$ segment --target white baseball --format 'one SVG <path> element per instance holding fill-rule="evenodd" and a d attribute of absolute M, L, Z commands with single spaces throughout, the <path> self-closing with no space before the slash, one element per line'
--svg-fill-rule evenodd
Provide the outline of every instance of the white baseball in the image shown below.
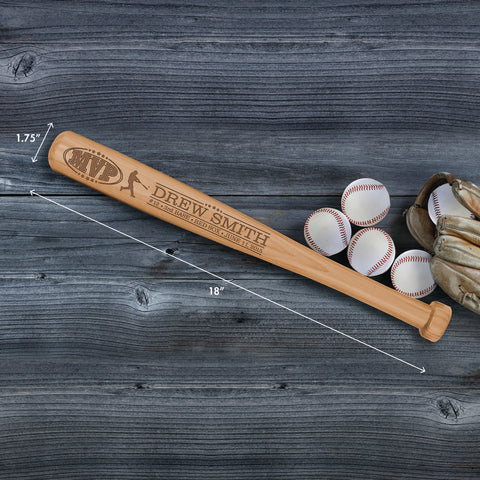
<path fill-rule="evenodd" d="M 430 195 L 428 203 L 428 213 L 433 223 L 436 224 L 439 217 L 446 214 L 451 215 L 455 215 L 465 217 L 475 218 L 474 215 L 455 198 L 451 187 L 448 183 L 440 186 L 434 190 Z"/>
<path fill-rule="evenodd" d="M 306 242 L 312 249 L 325 256 L 330 256 L 340 252 L 347 247 L 351 238 L 351 226 L 345 215 L 337 209 L 329 208 L 322 208 L 312 213 L 307 219 L 304 228 L 304 233 Z"/>
<path fill-rule="evenodd" d="M 390 197 L 386 188 L 382 183 L 370 178 L 363 178 L 354 181 L 347 186 L 342 195 L 341 202 L 342 211 L 353 224 L 364 227 L 368 226 L 372 226 L 380 222 L 387 214 L 390 208 Z"/>
<path fill-rule="evenodd" d="M 391 271 L 391 278 L 394 288 L 405 295 L 415 298 L 421 298 L 429 294 L 435 289 L 436 285 L 430 270 L 430 263 L 432 256 L 424 250 L 410 250 L 399 255 L 393 264 Z"/>
<path fill-rule="evenodd" d="M 395 248 L 394 243 L 390 236 L 384 231 L 378 228 L 372 227 L 359 230 L 352 238 L 349 245 L 347 253 L 349 262 L 353 269 L 362 274 L 369 277 L 379 275 L 387 271 L 393 263 L 395 256 Z"/>

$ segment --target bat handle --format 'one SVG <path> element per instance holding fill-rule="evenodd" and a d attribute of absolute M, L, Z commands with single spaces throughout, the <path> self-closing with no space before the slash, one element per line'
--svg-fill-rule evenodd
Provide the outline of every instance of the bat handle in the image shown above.
<path fill-rule="evenodd" d="M 448 305 L 435 301 L 428 304 L 414 298 L 407 296 L 373 280 L 368 277 L 367 281 L 373 288 L 369 289 L 366 282 L 364 286 L 366 288 L 357 298 L 417 328 L 421 336 L 433 342 L 437 341 L 441 338 L 450 322 L 452 311 Z"/>
<path fill-rule="evenodd" d="M 441 338 L 450 322 L 452 311 L 448 305 L 435 301 L 428 304 L 414 298 L 407 296 L 373 280 L 368 277 L 367 282 L 371 284 L 373 288 L 369 289 L 366 283 L 363 290 L 357 298 L 417 328 L 421 336 L 430 341 L 435 342 Z"/>
<path fill-rule="evenodd" d="M 363 291 L 358 291 L 352 295 L 356 298 L 417 328 L 421 336 L 430 341 L 435 342 L 441 338 L 450 322 L 452 311 L 448 305 L 435 301 L 428 304 L 414 298 L 407 296 L 369 278 L 365 278 L 365 283 Z"/>
<path fill-rule="evenodd" d="M 400 305 L 398 302 L 393 301 L 385 308 L 380 309 L 411 325 L 418 328 L 420 335 L 429 341 L 436 342 L 441 338 L 450 322 L 452 311 L 450 307 L 440 302 L 434 301 L 429 304 L 420 301 L 410 297 L 405 297 Z"/>
<path fill-rule="evenodd" d="M 450 322 L 452 311 L 449 306 L 436 301 L 429 304 L 403 294 L 383 284 L 361 274 L 345 266 L 332 261 L 307 248 L 292 241 L 288 250 L 288 255 L 284 254 L 276 264 L 282 267 L 300 274 L 359 300 L 411 325 L 417 328 L 421 336 L 433 342 L 439 341 Z"/>

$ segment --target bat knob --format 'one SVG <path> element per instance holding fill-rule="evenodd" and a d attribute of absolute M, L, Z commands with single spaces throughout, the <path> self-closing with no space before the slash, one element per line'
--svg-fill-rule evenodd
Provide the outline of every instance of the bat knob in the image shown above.
<path fill-rule="evenodd" d="M 427 321 L 423 327 L 419 328 L 420 335 L 425 338 L 433 342 L 437 341 L 441 338 L 447 327 L 451 319 L 452 311 L 450 307 L 439 302 L 434 301 L 430 305 L 430 315 Z"/>

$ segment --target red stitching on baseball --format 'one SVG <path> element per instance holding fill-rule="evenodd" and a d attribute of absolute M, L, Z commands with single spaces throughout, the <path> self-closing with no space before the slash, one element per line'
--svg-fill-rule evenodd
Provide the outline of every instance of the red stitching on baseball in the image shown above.
<path fill-rule="evenodd" d="M 351 265 L 352 262 L 353 250 L 358 241 L 358 240 L 361 235 L 357 235 L 355 236 L 354 236 L 350 243 L 347 253 L 348 260 Z"/>
<path fill-rule="evenodd" d="M 321 211 L 324 211 L 333 215 L 339 228 L 342 240 L 345 247 L 348 245 L 348 241 L 344 223 L 340 215 L 334 210 L 327 207 L 317 210 L 309 215 L 306 221 L 304 229 L 305 235 L 307 242 L 311 244 L 315 250 L 325 256 L 329 256 L 332 255 L 326 252 L 316 244 L 311 235 L 308 227 L 310 219 L 317 213 Z"/>
<path fill-rule="evenodd" d="M 394 246 L 393 242 L 390 236 L 385 232 L 377 228 L 371 227 L 373 228 L 366 228 L 359 231 L 350 244 L 349 250 L 347 255 L 350 265 L 352 262 L 353 251 L 358 241 L 363 235 L 369 231 L 376 231 L 382 234 L 387 239 L 388 245 L 386 254 L 373 266 L 367 271 L 366 276 L 371 276 L 377 269 L 386 264 L 391 255 L 393 254 Z"/>
<path fill-rule="evenodd" d="M 407 292 L 401 289 L 397 284 L 395 280 L 395 273 L 397 269 L 401 264 L 412 261 L 414 262 L 429 263 L 430 259 L 427 257 L 422 257 L 413 255 L 409 255 L 396 261 L 391 271 L 391 277 L 392 283 L 395 289 L 401 293 L 408 296 L 413 297 L 420 297 L 425 296 L 432 292 L 436 286 L 435 283 L 432 284 L 426 288 L 416 292 Z"/>
<path fill-rule="evenodd" d="M 425 296 L 429 294 L 434 290 L 435 286 L 436 285 L 431 285 L 429 288 L 415 292 L 412 293 L 404 291 L 394 284 L 394 288 L 401 293 L 407 296 L 413 297 L 416 298 Z"/>
<path fill-rule="evenodd" d="M 346 231 L 344 223 L 342 218 L 336 210 L 328 208 L 324 208 L 323 210 L 333 215 L 336 220 L 337 224 L 339 228 L 344 247 L 348 246 L 348 240 Z"/>
<path fill-rule="evenodd" d="M 435 214 L 437 218 L 438 219 L 441 215 L 441 211 L 439 202 L 438 193 L 435 191 L 432 192 L 432 197 Z"/>
<path fill-rule="evenodd" d="M 359 185 L 351 187 L 343 193 L 341 201 L 341 207 L 343 212 L 347 217 L 349 221 L 359 226 L 368 226 L 373 225 L 381 220 L 388 212 L 390 207 L 388 207 L 382 212 L 378 215 L 371 219 L 364 221 L 358 221 L 351 219 L 345 211 L 347 198 L 352 194 L 360 191 L 364 191 L 381 190 L 386 187 L 382 184 L 368 184 L 364 185 Z"/>
<path fill-rule="evenodd" d="M 318 210 L 309 215 L 309 216 L 306 221 L 304 229 L 305 236 L 309 245 L 311 242 L 310 246 L 314 248 L 317 252 L 325 256 L 329 256 L 329 254 L 319 247 L 315 242 L 311 236 L 308 226 L 310 219 L 316 214 Z"/>
<path fill-rule="evenodd" d="M 392 241 L 391 237 L 381 230 L 376 230 L 382 233 L 385 237 L 388 243 L 387 251 L 386 253 L 379 262 L 378 262 L 373 266 L 371 268 L 367 273 L 367 276 L 370 276 L 377 270 L 381 267 L 385 265 L 393 253 L 394 247 L 393 241 Z"/>
<path fill-rule="evenodd" d="M 352 220 L 347 216 L 352 223 L 354 223 L 359 226 L 369 226 L 374 225 L 384 218 L 384 217 L 389 211 L 390 207 L 387 207 L 385 210 L 375 217 L 371 219 L 364 221 L 357 221 L 359 220 L 354 221 Z"/>

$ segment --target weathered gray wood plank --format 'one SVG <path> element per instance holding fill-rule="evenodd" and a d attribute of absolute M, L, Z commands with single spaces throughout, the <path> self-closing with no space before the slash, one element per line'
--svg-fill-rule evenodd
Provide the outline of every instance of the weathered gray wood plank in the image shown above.
<path fill-rule="evenodd" d="M 442 339 L 434 344 L 423 339 L 414 328 L 343 295 L 301 280 L 242 280 L 241 285 L 284 305 L 427 370 L 425 374 L 320 326 L 229 285 L 218 297 L 209 295 L 209 287 L 219 283 L 199 280 L 88 279 L 19 279 L 1 280 L 1 316 L 0 385 L 39 388 L 45 386 L 88 386 L 145 383 L 154 385 L 191 387 L 216 386 L 329 385 L 350 386 L 371 383 L 385 387 L 416 385 L 473 388 L 478 384 L 479 335 L 476 315 L 456 305 L 452 323 Z M 437 293 L 431 299 L 449 300 Z"/>
<path fill-rule="evenodd" d="M 50 0 L 37 4 L 27 1 L 2 1 L 3 19 L 0 40 L 4 41 L 46 43 L 72 41 L 112 43 L 120 40 L 160 42 L 165 39 L 184 41 L 195 39 L 222 42 L 269 39 L 278 43 L 284 39 L 299 41 L 359 39 L 364 40 L 377 39 L 394 41 L 400 39 L 413 41 L 424 39 L 443 43 L 469 40 L 474 42 L 478 40 L 479 29 L 476 20 L 480 14 L 479 5 L 472 1 L 434 2 L 425 0 L 407 1 L 388 1 L 369 3 L 360 0 L 306 1 L 299 3 L 288 1 L 243 1 L 231 2 L 194 0 L 187 3 L 175 1 L 166 3 L 153 1 L 132 2 L 118 1 L 96 1 L 94 7 L 90 1 L 64 1 L 60 3 Z"/>
<path fill-rule="evenodd" d="M 275 478 L 384 479 L 387 471 L 390 479 L 434 479 L 443 478 L 474 479 L 480 474 L 480 464 L 471 454 L 480 448 L 478 433 L 480 413 L 480 400 L 478 392 L 467 395 L 461 390 L 427 389 L 392 389 L 388 391 L 373 388 L 227 389 L 144 389 L 109 387 L 105 388 L 74 388 L 30 390 L 8 389 L 0 391 L 0 447 L 2 451 L 1 467 L 6 479 L 38 479 L 137 478 L 254 479 Z"/>
<path fill-rule="evenodd" d="M 17 144 L 16 133 L 25 131 L 43 132 L 50 121 L 56 125 L 54 132 L 74 130 L 214 194 L 339 194 L 345 180 L 377 175 L 392 186 L 392 194 L 415 194 L 419 187 L 418 168 L 420 164 L 426 176 L 452 167 L 459 176 L 471 177 L 477 166 L 478 141 L 480 52 L 476 46 L 433 44 L 348 43 L 344 44 L 174 43 L 163 46 L 122 42 L 115 46 L 75 44 L 7 44 L 0 47 L 0 98 L 3 122 L 0 128 L 0 187 L 4 193 L 23 193 L 34 185 L 56 193 L 82 193 L 80 189 L 51 172 L 45 162 L 51 136 L 41 152 L 39 164 L 33 169 L 30 158 L 37 148 L 34 144 Z M 27 55 L 32 56 L 31 68 L 20 74 L 16 65 Z"/>
<path fill-rule="evenodd" d="M 429 175 L 448 169 L 477 183 L 479 140 L 480 6 L 474 2 L 395 1 L 368 3 L 359 0 L 231 2 L 193 1 L 153 1 L 1 1 L 0 36 L 0 447 L 0 477 L 10 479 L 163 478 L 246 478 L 473 479 L 479 477 L 479 317 L 456 305 L 438 290 L 426 300 L 441 300 L 454 305 L 454 318 L 444 337 L 435 345 L 422 339 L 413 328 L 327 288 L 182 231 L 101 196 L 50 171 L 45 159 L 52 133 L 33 166 L 31 160 L 38 144 L 18 144 L 16 133 L 43 133 L 52 121 L 56 132 L 70 129 L 123 152 L 219 198 L 301 242 L 304 218 L 318 206 L 337 206 L 344 185 L 359 177 L 374 177 L 384 182 L 394 196 L 392 212 L 380 226 L 391 233 L 400 251 L 415 246 L 400 216 Z M 428 370 L 424 374 L 229 286 L 219 297 L 210 297 L 208 287 L 218 283 L 184 266 L 27 194 L 31 188 L 129 233 L 219 273 L 288 306 Z"/>
<path fill-rule="evenodd" d="M 36 196 L 16 197 L 0 197 L 0 272 L 4 277 L 41 277 L 136 278 L 206 278 L 205 274 L 83 218 Z M 171 249 L 177 256 L 216 273 L 232 278 L 298 278 L 294 275 L 257 259 L 225 247 L 169 224 L 102 195 L 85 197 L 67 196 L 50 198 L 117 229 L 164 250 Z M 324 207 L 340 208 L 340 197 L 216 196 L 219 200 L 232 206 L 304 245 L 304 221 L 314 210 Z M 419 246 L 409 233 L 401 213 L 415 201 L 413 197 L 393 197 L 391 211 L 378 226 L 390 234 L 395 243 L 398 254 Z M 343 264 L 348 264 L 345 250 L 331 258 Z M 353 226 L 354 233 L 360 228 Z"/>
<path fill-rule="evenodd" d="M 71 367 L 78 373 L 69 382 L 91 382 L 87 375 L 100 376 L 94 383 L 115 382 L 128 377 L 133 384 L 139 371 L 131 366 L 138 361 L 148 382 L 155 382 L 157 353 L 162 351 L 168 361 L 162 368 L 162 378 L 168 378 L 167 384 L 197 385 L 199 363 L 208 365 L 205 382 L 264 383 L 275 377 L 277 383 L 358 382 L 378 374 L 378 381 L 383 381 L 390 371 L 392 381 L 423 382 L 422 376 L 359 346 L 228 286 L 219 299 L 210 297 L 208 288 L 221 282 L 101 227 L 36 197 L 2 197 L 2 272 L 5 297 L 2 307 L 5 333 L 6 384 L 33 381 L 30 375 L 21 380 L 20 372 L 33 362 L 39 369 L 33 377 L 48 383 L 68 376 Z M 414 329 L 339 293 L 243 254 L 212 243 L 102 196 L 87 197 L 54 197 L 64 204 L 159 247 L 176 249 L 176 255 L 250 288 L 327 324 L 398 355 L 418 358 L 430 372 L 426 383 L 444 381 L 469 386 L 478 373 L 475 327 L 475 314 L 455 306 L 454 320 L 444 339 L 435 346 L 421 339 Z M 337 197 L 229 197 L 220 199 L 303 243 L 303 221 L 313 209 L 323 206 L 339 206 Z M 416 246 L 405 226 L 400 212 L 411 203 L 412 198 L 394 197 L 392 210 L 381 225 L 396 240 L 398 252 Z M 72 365 L 83 355 L 95 358 L 85 366 L 87 372 Z M 262 350 L 245 363 L 238 364 L 242 349 L 253 352 Z M 328 379 L 318 380 L 318 363 L 311 365 L 311 359 L 318 357 Z M 438 300 L 454 304 L 438 289 L 426 301 Z M 276 363 L 281 357 L 284 367 L 296 365 L 288 379 Z M 36 330 L 46 328 L 38 344 L 29 332 Z M 245 334 L 244 325 L 255 325 L 255 331 Z M 259 368 L 258 356 L 266 355 L 264 367 Z M 226 369 L 229 361 L 231 370 L 221 379 L 217 376 Z M 346 264 L 343 252 L 333 258 Z M 194 323 L 187 322 L 187 332 L 180 326 L 191 317 Z M 387 273 L 378 279 L 390 285 Z M 212 321 L 221 329 L 212 335 Z M 287 323 L 277 332 L 279 318 Z M 191 349 L 201 355 L 189 359 Z M 127 363 L 120 368 L 118 355 Z M 185 370 L 193 365 L 194 370 L 189 375 Z M 274 349 L 262 352 L 266 345 Z M 11 375 L 11 366 L 19 375 Z"/>

